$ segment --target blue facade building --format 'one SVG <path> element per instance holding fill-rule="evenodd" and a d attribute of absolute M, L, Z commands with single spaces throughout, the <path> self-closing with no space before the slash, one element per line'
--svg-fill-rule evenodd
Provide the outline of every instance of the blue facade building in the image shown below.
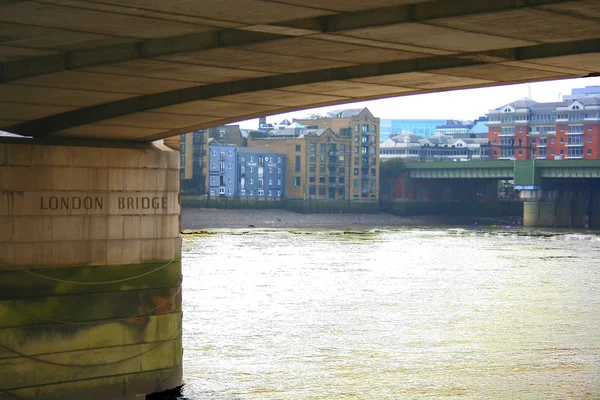
<path fill-rule="evenodd" d="M 238 148 L 237 158 L 239 183 L 238 192 L 240 197 L 250 197 L 270 199 L 278 199 L 285 196 L 285 175 L 286 155 L 266 149 L 258 148 Z"/>
<path fill-rule="evenodd" d="M 278 199 L 285 195 L 285 175 L 286 155 L 274 152 L 267 149 L 240 147 L 215 143 L 209 146 L 208 185 L 208 192 L 209 196 Z"/>
<path fill-rule="evenodd" d="M 215 196 L 234 197 L 236 189 L 236 146 L 232 145 L 211 144 L 209 147 L 208 184 L 208 192 L 210 196 Z"/>

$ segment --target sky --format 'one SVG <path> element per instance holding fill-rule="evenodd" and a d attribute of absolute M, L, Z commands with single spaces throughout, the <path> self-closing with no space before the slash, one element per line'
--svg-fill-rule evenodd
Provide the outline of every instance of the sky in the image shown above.
<path fill-rule="evenodd" d="M 594 77 L 552 81 L 462 90 L 397 97 L 378 100 L 374 100 L 310 109 L 282 114 L 267 117 L 267 123 L 278 122 L 285 119 L 301 118 L 311 114 L 321 114 L 327 111 L 343 108 L 359 108 L 368 107 L 374 116 L 383 119 L 442 119 L 473 120 L 488 113 L 492 109 L 498 108 L 506 104 L 523 97 L 529 97 L 538 102 L 552 102 L 559 101 L 563 95 L 571 94 L 571 88 L 578 88 L 586 86 L 600 86 L 600 77 Z M 244 129 L 256 129 L 258 125 L 258 119 L 236 122 Z"/>

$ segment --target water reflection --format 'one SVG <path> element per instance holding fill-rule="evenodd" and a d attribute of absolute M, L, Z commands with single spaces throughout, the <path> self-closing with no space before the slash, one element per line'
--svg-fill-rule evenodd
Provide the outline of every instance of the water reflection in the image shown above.
<path fill-rule="evenodd" d="M 184 376 L 191 399 L 286 399 L 507 398 L 592 398 L 600 393 L 600 274 L 597 262 L 600 242 L 595 234 L 549 233 L 491 230 L 437 229 L 408 229 L 400 230 L 369 230 L 356 234 L 340 231 L 318 231 L 254 230 L 184 238 Z"/>

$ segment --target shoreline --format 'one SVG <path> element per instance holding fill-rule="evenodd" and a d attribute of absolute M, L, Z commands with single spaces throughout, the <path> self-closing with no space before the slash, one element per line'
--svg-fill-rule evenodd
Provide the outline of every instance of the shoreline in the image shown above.
<path fill-rule="evenodd" d="M 481 226 L 497 224 L 501 223 L 502 219 L 486 217 L 446 216 L 399 216 L 385 213 L 367 214 L 352 214 L 348 213 L 332 214 L 303 214 L 286 210 L 272 209 L 268 210 L 236 209 L 182 208 L 181 230 L 183 234 L 215 230 L 253 228 L 304 228 L 327 229 L 353 229 L 358 230 L 375 228 L 398 227 L 429 227 L 434 226 L 467 227 L 477 222 Z"/>

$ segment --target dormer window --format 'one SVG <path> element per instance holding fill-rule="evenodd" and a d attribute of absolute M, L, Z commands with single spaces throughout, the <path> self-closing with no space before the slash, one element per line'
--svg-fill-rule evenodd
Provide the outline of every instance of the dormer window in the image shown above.
<path fill-rule="evenodd" d="M 509 107 L 507 107 L 503 109 L 502 112 L 507 113 L 513 112 L 511 111 L 513 110 Z"/>
<path fill-rule="evenodd" d="M 580 110 L 581 108 L 577 105 L 575 105 L 571 108 L 574 110 Z"/>

